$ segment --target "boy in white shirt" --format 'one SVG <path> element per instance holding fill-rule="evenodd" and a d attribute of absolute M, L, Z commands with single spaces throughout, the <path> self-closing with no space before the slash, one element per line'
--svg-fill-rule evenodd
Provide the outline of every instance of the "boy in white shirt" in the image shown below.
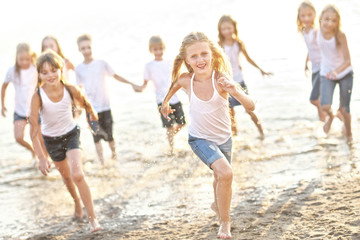
<path fill-rule="evenodd" d="M 121 82 L 134 86 L 133 84 L 115 73 L 108 63 L 102 60 L 97 60 L 92 57 L 92 41 L 91 36 L 85 34 L 78 37 L 77 42 L 79 50 L 83 55 L 84 59 L 83 63 L 79 64 L 75 69 L 77 83 L 79 86 L 84 88 L 86 95 L 96 111 L 98 113 L 100 132 L 93 136 L 98 156 L 101 163 L 104 164 L 103 150 L 100 142 L 101 138 L 108 142 L 112 152 L 112 158 L 116 160 L 116 155 L 115 144 L 113 136 L 113 128 L 112 130 L 113 121 L 111 113 L 110 104 L 106 80 L 108 76 L 112 77 Z"/>
<path fill-rule="evenodd" d="M 171 83 L 171 79 L 172 63 L 169 61 L 163 59 L 163 53 L 165 49 L 165 44 L 159 36 L 152 36 L 149 41 L 149 51 L 154 55 L 155 59 L 150 62 L 146 64 L 144 74 L 144 82 L 142 86 L 134 86 L 135 91 L 141 92 L 147 87 L 148 81 L 152 81 L 155 87 L 155 92 L 158 109 L 160 110 L 161 105 L 164 98 L 169 88 Z M 166 119 L 159 111 L 160 114 L 163 125 L 163 127 L 167 128 L 167 135 L 170 147 L 173 153 L 174 137 L 186 123 L 184 114 L 181 103 L 176 95 L 171 98 L 170 103 L 171 109 L 176 110 L 168 116 L 172 119 L 170 120 Z"/>

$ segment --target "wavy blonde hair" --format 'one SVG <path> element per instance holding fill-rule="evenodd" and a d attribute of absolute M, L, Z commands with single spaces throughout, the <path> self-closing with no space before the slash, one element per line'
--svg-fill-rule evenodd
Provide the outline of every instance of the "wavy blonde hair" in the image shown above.
<path fill-rule="evenodd" d="M 339 9 L 335 6 L 330 4 L 330 5 L 325 6 L 321 13 L 319 17 L 319 23 L 321 28 L 321 23 L 323 16 L 326 12 L 331 11 L 336 14 L 338 22 L 338 24 L 335 30 L 335 35 L 336 45 L 338 46 L 340 45 L 339 38 L 339 32 L 341 32 L 341 19 Z"/>
<path fill-rule="evenodd" d="M 298 8 L 297 21 L 297 28 L 298 32 L 302 32 L 304 28 L 304 27 L 300 19 L 300 11 L 305 8 L 309 8 L 313 10 L 315 14 L 316 17 L 316 11 L 314 6 L 311 2 L 306 0 L 307 1 L 302 2 Z M 312 27 L 316 26 L 315 25 L 314 21 L 312 24 Z"/>
<path fill-rule="evenodd" d="M 186 60 L 186 51 L 188 47 L 198 42 L 203 42 L 208 43 L 210 49 L 212 53 L 212 60 L 211 67 L 217 74 L 222 73 L 228 76 L 232 76 L 230 65 L 222 50 L 211 41 L 209 39 L 204 33 L 200 32 L 192 32 L 186 36 L 183 40 L 178 54 L 175 59 L 173 65 L 172 78 L 173 84 L 179 79 L 181 67 L 184 64 L 188 71 L 190 73 L 194 72 L 190 65 L 186 63 L 185 58 Z"/>

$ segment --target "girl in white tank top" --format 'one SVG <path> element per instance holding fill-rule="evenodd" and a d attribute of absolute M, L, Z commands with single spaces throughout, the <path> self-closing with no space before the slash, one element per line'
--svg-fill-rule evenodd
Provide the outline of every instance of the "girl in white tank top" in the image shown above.
<path fill-rule="evenodd" d="M 222 53 L 202 32 L 193 32 L 186 36 L 183 41 L 179 53 L 174 61 L 173 72 L 173 82 L 163 102 L 161 109 L 162 114 L 166 117 L 173 112 L 169 105 L 169 101 L 174 94 L 182 87 L 190 97 L 190 116 L 191 121 L 189 129 L 189 144 L 194 152 L 208 167 L 214 171 L 214 188 L 215 197 L 211 208 L 219 216 L 220 222 L 220 227 L 217 236 L 223 239 L 231 238 L 230 213 L 232 176 L 232 170 L 230 165 L 231 157 L 231 131 L 230 126 L 231 122 L 228 110 L 228 94 L 234 96 L 247 110 L 254 111 L 254 103 L 246 94 L 237 88 L 233 80 L 229 80 L 226 76 L 231 74 L 230 67 Z M 183 63 L 187 67 L 188 71 L 180 76 L 180 70 Z"/>
<path fill-rule="evenodd" d="M 318 32 L 315 28 L 315 22 L 316 12 L 315 8 L 311 2 L 307 1 L 303 1 L 300 5 L 298 9 L 297 24 L 297 29 L 303 36 L 307 47 L 308 53 L 306 58 L 305 67 L 306 76 L 309 70 L 308 66 L 308 62 L 311 62 L 312 68 L 311 73 L 312 71 L 312 87 L 310 97 L 310 102 L 317 108 L 318 116 L 321 121 L 325 121 L 326 114 L 322 111 L 320 103 L 320 74 L 321 54 L 320 49 L 317 42 L 317 38 Z"/>
<path fill-rule="evenodd" d="M 80 132 L 76 125 L 72 115 L 72 99 L 77 102 L 90 113 L 92 120 L 97 120 L 97 115 L 90 104 L 77 88 L 71 85 L 66 85 L 61 81 L 62 77 L 63 59 L 51 50 L 47 50 L 37 59 L 37 70 L 39 74 L 38 78 L 39 82 L 38 90 L 34 95 L 31 103 L 30 126 L 31 137 L 35 152 L 39 159 L 39 170 L 46 176 L 50 171 L 51 163 L 41 147 L 40 138 L 37 133 L 39 127 L 37 122 L 39 111 L 41 112 L 42 129 L 45 146 L 54 164 L 60 173 L 75 204 L 74 218 L 82 219 L 83 215 L 80 198 L 76 190 L 77 187 L 87 212 L 91 233 L 102 229 L 96 218 L 90 189 L 84 177 L 81 161 L 81 152 L 79 148 L 79 138 Z"/>
<path fill-rule="evenodd" d="M 340 96 L 340 106 L 338 112 L 338 116 L 344 123 L 345 134 L 348 142 L 352 141 L 350 106 L 353 82 L 353 76 L 350 55 L 345 34 L 340 29 L 340 16 L 339 11 L 334 5 L 328 5 L 323 10 L 320 16 L 320 30 L 318 36 L 318 42 L 321 52 L 322 57 L 320 74 L 321 78 L 321 106 L 328 116 L 323 128 L 325 133 L 329 133 L 334 116 L 331 107 L 334 90 L 336 85 L 339 84 Z"/>

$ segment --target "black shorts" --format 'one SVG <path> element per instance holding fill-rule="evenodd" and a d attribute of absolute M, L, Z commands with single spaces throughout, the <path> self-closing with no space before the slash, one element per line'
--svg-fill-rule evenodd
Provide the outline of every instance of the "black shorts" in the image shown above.
<path fill-rule="evenodd" d="M 183 111 L 181 102 L 179 102 L 175 104 L 170 104 L 171 109 L 172 109 L 176 110 L 172 113 L 171 112 L 168 116 L 172 119 L 170 120 L 166 119 L 161 113 L 161 107 L 162 103 L 158 104 L 158 109 L 160 113 L 161 118 L 163 125 L 163 127 L 168 128 L 172 126 L 175 122 L 182 125 L 186 124 L 184 113 Z"/>
<path fill-rule="evenodd" d="M 98 122 L 100 130 L 99 131 L 95 136 L 93 133 L 93 138 L 95 143 L 99 142 L 102 138 L 103 139 L 110 142 L 114 140 L 113 135 L 113 120 L 111 112 L 111 110 L 107 110 L 109 111 L 106 111 L 98 113 Z"/>
<path fill-rule="evenodd" d="M 46 149 L 50 156 L 53 161 L 63 161 L 66 157 L 66 152 L 73 149 L 79 149 L 80 147 L 80 129 L 77 125 L 74 129 L 67 133 L 61 136 L 54 137 L 44 136 L 43 134 L 44 144 L 46 148 Z"/>
<path fill-rule="evenodd" d="M 241 105 L 241 103 L 235 99 L 235 98 L 230 95 L 229 96 L 229 107 L 232 108 L 236 106 Z M 248 91 L 247 84 L 246 86 L 245 82 L 241 82 L 239 83 L 238 83 L 243 91 L 248 95 L 249 94 Z"/>

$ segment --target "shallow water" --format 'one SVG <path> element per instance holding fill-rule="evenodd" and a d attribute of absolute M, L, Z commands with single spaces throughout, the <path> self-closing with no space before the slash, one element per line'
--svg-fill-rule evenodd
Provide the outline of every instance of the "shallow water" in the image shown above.
<path fill-rule="evenodd" d="M 19 2 L 11 2 L 0 8 L 0 21 L 9 23 L 0 29 L 3 38 L 0 47 L 0 77 L 4 75 L 13 62 L 15 46 L 20 41 L 28 41 L 38 53 L 42 37 L 50 33 L 57 36 L 68 58 L 75 64 L 81 63 L 81 57 L 76 48 L 76 37 L 86 31 L 94 36 L 94 56 L 107 60 L 119 74 L 141 84 L 144 64 L 152 58 L 147 51 L 147 39 L 154 34 L 162 35 L 167 46 L 166 54 L 169 59 L 175 55 L 185 34 L 195 30 L 204 31 L 216 42 L 217 21 L 222 14 L 230 14 L 238 21 L 240 37 L 245 43 L 250 56 L 263 68 L 276 74 L 270 79 L 263 79 L 257 70 L 243 62 L 244 76 L 251 95 L 256 101 L 257 112 L 266 130 L 266 139 L 260 140 L 255 126 L 241 108 L 236 109 L 240 135 L 234 138 L 233 157 L 234 180 L 232 209 L 233 233 L 240 239 L 288 239 L 352 237 L 356 240 L 358 208 L 347 206 L 329 212 L 325 210 L 342 202 L 349 202 L 358 195 L 359 171 L 359 88 L 357 83 L 360 54 L 358 29 L 360 25 L 360 3 L 354 0 L 333 2 L 341 8 L 343 28 L 348 39 L 355 74 L 351 108 L 354 139 L 352 146 L 346 144 L 341 132 L 341 122 L 336 119 L 328 137 L 323 134 L 315 110 L 308 101 L 311 80 L 304 76 L 303 65 L 306 55 L 305 45 L 300 35 L 296 33 L 295 21 L 298 2 L 281 0 L 269 1 L 177 1 L 131 1 L 118 8 L 114 0 L 102 5 L 94 2 L 76 1 L 64 1 L 59 8 L 62 15 L 54 19 L 55 9 L 46 9 L 46 1 L 22 2 L 23 9 L 18 9 Z M 57 171 L 53 169 L 49 177 L 43 177 L 39 171 L 30 167 L 30 154 L 14 142 L 12 130 L 13 89 L 9 86 L 7 96 L 8 118 L 0 118 L 0 213 L 0 239 L 130 239 L 213 239 L 217 226 L 212 212 L 208 210 L 213 198 L 211 173 L 193 154 L 187 143 L 187 127 L 176 136 L 176 154 L 170 157 L 165 132 L 161 127 L 151 86 L 142 94 L 136 94 L 127 86 L 109 79 L 118 161 L 110 160 L 110 150 L 103 144 L 107 161 L 106 167 L 99 166 L 90 133 L 82 115 L 79 121 L 84 158 L 84 168 L 95 202 L 95 208 L 104 229 L 101 233 L 89 235 L 87 224 L 72 222 L 73 205 Z M 187 97 L 182 92 L 180 96 L 187 114 L 188 110 Z M 354 184 L 353 189 L 339 190 L 343 184 Z M 327 1 L 314 1 L 319 10 Z M 334 95 L 334 109 L 338 104 L 338 95 Z M 335 230 L 320 228 L 334 224 Z M 323 207 L 321 217 L 313 215 Z M 326 197 L 330 193 L 335 197 L 331 200 Z M 334 221 L 329 223 L 326 217 Z M 318 223 L 312 219 L 320 219 Z"/>

